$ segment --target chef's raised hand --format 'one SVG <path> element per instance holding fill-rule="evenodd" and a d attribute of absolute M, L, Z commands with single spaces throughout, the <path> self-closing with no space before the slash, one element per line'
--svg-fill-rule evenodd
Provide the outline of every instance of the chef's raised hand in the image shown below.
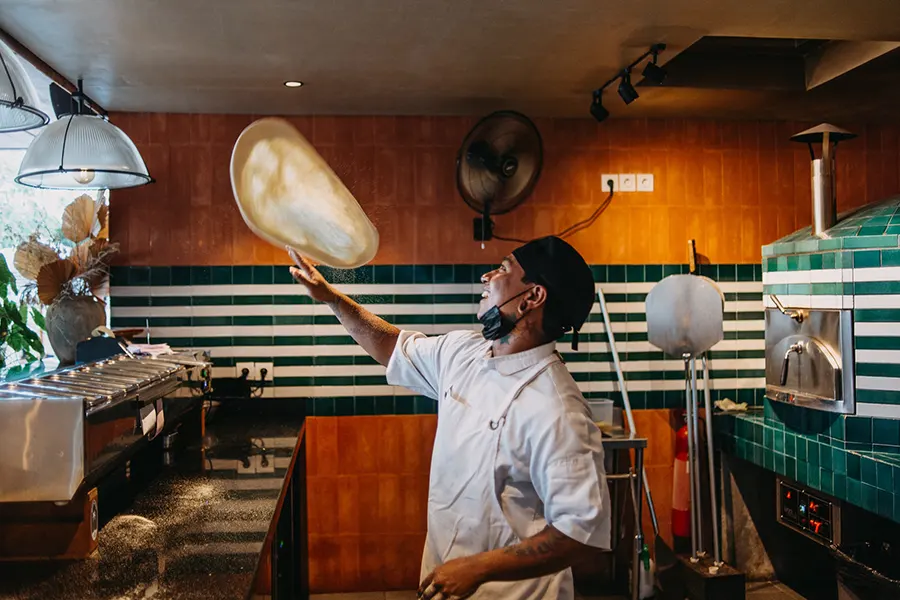
<path fill-rule="evenodd" d="M 304 285 L 312 298 L 320 302 L 327 303 L 333 301 L 335 293 L 331 286 L 311 263 L 291 248 L 287 247 L 288 252 L 296 266 L 290 267 L 290 272 L 293 278 L 298 282 Z"/>
<path fill-rule="evenodd" d="M 467 598 L 473 594 L 483 582 L 475 561 L 470 558 L 465 557 L 449 561 L 438 567 L 423 580 L 418 591 L 418 598 L 429 600 L 453 600 Z"/>

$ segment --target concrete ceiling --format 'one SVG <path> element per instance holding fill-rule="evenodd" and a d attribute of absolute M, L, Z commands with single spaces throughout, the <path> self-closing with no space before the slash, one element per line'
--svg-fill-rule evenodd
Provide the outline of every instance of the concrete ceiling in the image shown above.
<path fill-rule="evenodd" d="M 85 78 L 85 91 L 108 110 L 280 114 L 480 114 L 499 108 L 514 108 L 533 116 L 586 116 L 591 92 L 656 41 L 670 45 L 660 60 L 666 62 L 705 36 L 900 42 L 900 2 L 894 0 L 517 0 L 91 0 L 0 0 L 0 27 L 69 79 Z M 811 90 L 718 89 L 687 84 L 673 87 L 639 88 L 642 97 L 626 109 L 611 89 L 605 100 L 614 116 L 695 116 L 816 118 L 847 107 L 836 99 L 844 75 Z M 899 91 L 876 110 L 892 115 L 900 95 Z M 307 83 L 300 89 L 286 89 L 281 83 L 292 78 Z M 703 62 L 689 68 L 703 70 Z"/>

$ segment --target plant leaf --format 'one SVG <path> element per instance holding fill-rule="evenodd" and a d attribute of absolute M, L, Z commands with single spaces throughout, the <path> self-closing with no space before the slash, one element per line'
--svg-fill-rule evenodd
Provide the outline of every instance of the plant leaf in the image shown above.
<path fill-rule="evenodd" d="M 72 280 L 76 273 L 76 268 L 72 261 L 66 259 L 62 259 L 46 265 L 42 267 L 37 280 L 38 290 L 38 295 L 42 303 L 49 305 L 53 303 L 59 295 L 65 285 Z"/>
<path fill-rule="evenodd" d="M 25 278 L 35 282 L 42 266 L 60 258 L 57 252 L 50 247 L 38 241 L 33 235 L 28 241 L 24 242 L 17 247 L 14 257 L 14 265 L 17 271 Z"/>
<path fill-rule="evenodd" d="M 99 209 L 97 213 L 97 219 L 99 223 L 99 230 L 95 237 L 101 239 L 107 239 L 109 236 L 108 221 L 109 211 L 109 207 L 104 204 Z"/>
<path fill-rule="evenodd" d="M 31 313 L 32 319 L 37 327 L 42 330 L 46 331 L 46 324 L 44 315 L 36 308 L 32 308 Z"/>
<path fill-rule="evenodd" d="M 62 224 L 62 231 L 65 238 L 77 244 L 90 237 L 96 218 L 97 208 L 95 202 L 91 196 L 85 194 L 80 196 L 67 206 L 63 213 Z"/>
<path fill-rule="evenodd" d="M 18 294 L 18 290 L 15 282 L 15 278 L 8 266 L 5 257 L 0 253 L 0 297 L 5 298 L 7 293 L 7 288 L 11 289 L 14 294 Z"/>

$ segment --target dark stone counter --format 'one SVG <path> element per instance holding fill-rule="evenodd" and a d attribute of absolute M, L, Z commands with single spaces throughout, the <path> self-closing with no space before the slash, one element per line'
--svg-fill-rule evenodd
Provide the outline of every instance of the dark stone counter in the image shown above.
<path fill-rule="evenodd" d="M 76 598 L 80 600 L 182 599 L 245 599 L 252 591 L 271 527 L 303 423 L 303 403 L 268 400 L 225 403 L 210 413 L 204 436 L 184 425 L 179 436 L 180 449 L 167 454 L 160 439 L 123 469 L 98 486 L 100 515 L 99 550 L 94 557 L 81 561 L 0 563 L 0 598 L 46 600 Z"/>

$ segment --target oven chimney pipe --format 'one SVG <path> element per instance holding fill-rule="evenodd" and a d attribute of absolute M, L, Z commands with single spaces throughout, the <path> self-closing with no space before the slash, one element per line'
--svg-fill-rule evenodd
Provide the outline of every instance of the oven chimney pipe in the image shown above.
<path fill-rule="evenodd" d="M 796 142 L 808 144 L 811 159 L 812 233 L 818 237 L 825 237 L 825 232 L 837 223 L 834 149 L 839 142 L 857 137 L 855 134 L 826 123 L 824 123 L 795 135 L 789 139 Z M 821 152 L 820 157 L 816 158 L 813 143 L 821 143 Z"/>

